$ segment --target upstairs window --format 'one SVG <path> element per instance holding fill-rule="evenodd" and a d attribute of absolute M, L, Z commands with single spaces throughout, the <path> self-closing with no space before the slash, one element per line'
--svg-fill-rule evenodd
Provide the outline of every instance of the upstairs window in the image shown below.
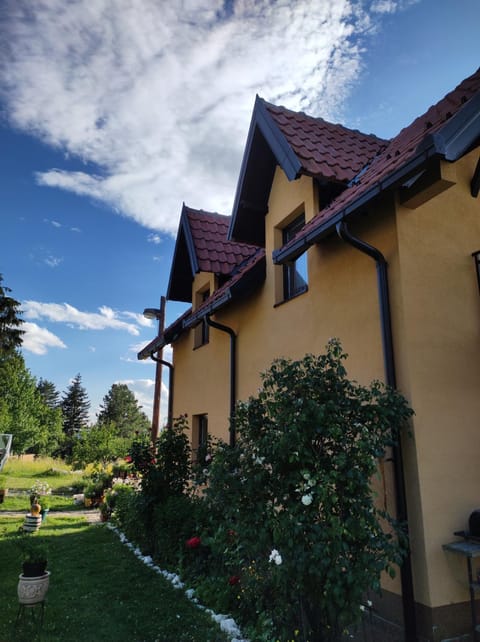
<path fill-rule="evenodd" d="M 283 292 L 284 300 L 288 300 L 304 292 L 308 289 L 307 258 L 307 254 L 305 251 L 297 260 L 286 263 L 283 267 Z M 284 245 L 296 235 L 305 224 L 305 215 L 302 214 L 282 230 L 282 240 Z"/>
<path fill-rule="evenodd" d="M 199 325 L 195 327 L 194 347 L 197 348 L 201 346 L 209 343 L 209 326 L 204 319 Z M 210 296 L 210 289 L 206 289 L 196 294 L 196 308 L 200 307 Z"/>

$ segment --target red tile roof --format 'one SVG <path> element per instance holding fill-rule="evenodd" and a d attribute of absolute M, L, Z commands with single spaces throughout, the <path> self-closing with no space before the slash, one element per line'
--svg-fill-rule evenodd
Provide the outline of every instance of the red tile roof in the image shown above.
<path fill-rule="evenodd" d="M 254 254 L 258 248 L 244 243 L 239 243 L 227 240 L 227 236 L 230 222 L 230 217 L 201 210 L 196 210 L 185 206 L 185 210 L 188 220 L 197 260 L 200 271 L 210 272 L 215 274 L 230 275 L 235 267 Z"/>
<path fill-rule="evenodd" d="M 192 325 L 192 321 L 203 317 L 208 312 L 212 313 L 218 309 L 224 304 L 234 298 L 237 291 L 244 284 L 252 290 L 260 286 L 265 277 L 264 271 L 265 267 L 265 250 L 262 248 L 256 248 L 254 254 L 244 261 L 235 271 L 230 279 L 224 284 L 212 293 L 210 297 L 197 308 L 194 312 L 190 311 L 188 317 L 184 319 L 184 323 L 185 327 Z M 249 284 L 247 285 L 250 276 L 252 277 Z M 258 277 L 261 273 L 261 278 Z"/>
<path fill-rule="evenodd" d="M 430 107 L 426 113 L 416 119 L 389 142 L 385 148 L 357 178 L 350 187 L 345 190 L 327 207 L 318 213 L 280 252 L 282 253 L 290 247 L 295 245 L 298 240 L 307 236 L 311 238 L 316 229 L 328 224 L 329 220 L 333 218 L 364 195 L 371 189 L 385 181 L 398 170 L 407 164 L 416 154 L 420 145 L 425 142 L 426 138 L 441 129 L 453 115 L 460 111 L 467 101 L 480 91 L 480 67 L 475 73 L 463 81 L 452 91 L 435 105 Z"/>
<path fill-rule="evenodd" d="M 301 163 L 305 173 L 311 176 L 337 182 L 347 183 L 356 176 L 362 168 L 387 146 L 388 142 L 375 136 L 362 133 L 356 130 L 352 130 L 338 124 L 332 124 L 320 118 L 315 118 L 302 113 L 295 112 L 263 101 L 267 110 L 293 150 Z"/>

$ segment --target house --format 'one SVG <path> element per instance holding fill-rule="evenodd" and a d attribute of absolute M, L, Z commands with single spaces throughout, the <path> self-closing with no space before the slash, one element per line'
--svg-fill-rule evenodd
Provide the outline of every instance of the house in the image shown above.
<path fill-rule="evenodd" d="M 415 411 L 410 432 L 393 458 L 382 466 L 387 508 L 408 519 L 411 553 L 397 580 L 384 580 L 384 595 L 373 606 L 388 621 L 404 627 L 406 640 L 442 640 L 469 633 L 472 625 L 464 558 L 447 553 L 441 546 L 455 539 L 453 532 L 466 528 L 470 513 L 480 506 L 480 448 L 478 435 L 480 411 L 480 301 L 472 254 L 480 248 L 480 69 L 391 140 L 384 140 L 256 99 L 231 217 L 183 207 L 166 299 L 188 302 L 192 307 L 138 354 L 143 359 L 170 342 L 173 347 L 175 390 L 173 414 L 189 413 L 193 449 L 197 448 L 209 434 L 235 442 L 235 433 L 229 430 L 229 418 L 236 399 L 247 399 L 259 386 L 260 376 L 277 356 L 300 358 L 306 353 L 321 353 L 330 337 L 339 337 L 347 354 L 348 375 L 364 384 L 379 378 L 399 389 Z"/>

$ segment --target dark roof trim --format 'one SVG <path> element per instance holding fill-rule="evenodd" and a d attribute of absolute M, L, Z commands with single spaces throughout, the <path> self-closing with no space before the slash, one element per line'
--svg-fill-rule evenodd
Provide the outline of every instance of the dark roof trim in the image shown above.
<path fill-rule="evenodd" d="M 190 314 L 191 308 L 172 323 L 169 327 L 164 330 L 164 332 L 156 337 L 141 350 L 137 355 L 137 360 L 144 360 L 150 357 L 152 353 L 154 353 L 176 340 L 182 331 L 182 323 L 184 318 Z"/>
<path fill-rule="evenodd" d="M 353 214 L 363 207 L 375 197 L 389 187 L 400 182 L 426 161 L 427 159 L 436 154 L 435 146 L 432 144 L 429 149 L 416 156 L 403 166 L 382 180 L 353 200 L 331 217 L 310 232 L 304 235 L 300 235 L 297 241 L 291 245 L 273 252 L 273 263 L 280 264 L 294 260 L 315 243 L 332 231 L 339 222 Z"/>
<path fill-rule="evenodd" d="M 254 112 L 256 123 L 266 140 L 278 163 L 283 170 L 290 181 L 298 177 L 302 166 L 300 161 L 285 137 L 276 124 L 266 108 L 264 100 L 257 96 L 256 99 Z"/>
<path fill-rule="evenodd" d="M 231 220 L 227 238 L 231 240 L 235 237 L 234 231 L 237 215 L 243 201 L 250 201 L 244 194 L 247 171 L 254 151 L 253 146 L 255 133 L 258 128 L 275 157 L 289 179 L 293 180 L 298 176 L 302 166 L 297 156 L 267 110 L 264 100 L 257 95 L 256 97 L 240 171 L 233 207 Z"/>
<path fill-rule="evenodd" d="M 258 255 L 253 264 L 236 280 L 230 285 L 225 285 L 223 290 L 217 297 L 213 294 L 210 301 L 205 302 L 196 312 L 190 315 L 185 318 L 182 325 L 184 329 L 192 327 L 198 324 L 203 318 L 216 312 L 235 299 L 254 289 L 265 280 L 266 270 L 266 261 L 263 251 L 262 256 Z"/>
<path fill-rule="evenodd" d="M 432 135 L 436 149 L 441 154 L 449 161 L 456 161 L 467 152 L 470 147 L 480 135 L 480 93 L 477 93 L 452 117 L 443 126 L 440 130 Z"/>
<path fill-rule="evenodd" d="M 418 147 L 413 157 L 403 165 L 347 204 L 323 223 L 306 234 L 300 234 L 298 239 L 291 244 L 274 251 L 272 255 L 274 264 L 280 264 L 294 260 L 320 239 L 331 232 L 338 222 L 352 215 L 385 190 L 397 185 L 410 175 L 433 156 L 438 155 L 449 161 L 455 161 L 463 155 L 480 136 L 480 94 L 477 94 L 437 132 L 427 136 Z"/>
<path fill-rule="evenodd" d="M 193 279 L 193 275 L 199 272 L 199 267 L 187 214 L 188 207 L 183 203 L 176 240 L 167 290 L 167 299 L 174 298 L 171 293 L 174 283 L 174 275 L 178 257 L 182 243 L 184 241 L 188 255 Z"/>
<path fill-rule="evenodd" d="M 232 294 L 229 287 L 221 296 L 214 300 L 201 306 L 198 311 L 194 313 L 184 320 L 182 324 L 183 329 L 188 329 L 198 324 L 206 316 L 214 313 L 232 299 Z"/>

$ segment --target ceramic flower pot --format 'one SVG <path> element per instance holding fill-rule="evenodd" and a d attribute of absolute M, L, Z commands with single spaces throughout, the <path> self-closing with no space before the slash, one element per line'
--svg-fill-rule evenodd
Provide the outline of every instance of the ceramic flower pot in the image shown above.
<path fill-rule="evenodd" d="M 32 533 L 38 531 L 41 525 L 42 518 L 40 514 L 37 515 L 27 514 L 24 521 L 23 528 L 24 532 Z"/>
<path fill-rule="evenodd" d="M 22 574 L 19 575 L 19 581 L 17 589 L 18 598 L 20 604 L 33 606 L 32 605 L 40 603 L 44 601 L 49 585 L 50 572 L 46 571 L 43 575 L 35 577 L 27 577 Z"/>

